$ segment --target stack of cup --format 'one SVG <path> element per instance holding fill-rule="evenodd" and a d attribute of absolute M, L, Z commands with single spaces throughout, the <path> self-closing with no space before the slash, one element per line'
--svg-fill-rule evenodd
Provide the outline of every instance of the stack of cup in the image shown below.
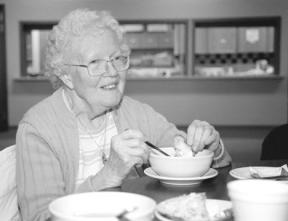
<path fill-rule="evenodd" d="M 262 180 L 258 179 L 250 180 L 238 180 L 229 182 L 227 186 L 229 196 L 232 202 L 235 221 L 254 221 L 258 220 L 265 221 L 288 221 L 288 184 L 282 183 L 278 181 L 268 180 Z"/>

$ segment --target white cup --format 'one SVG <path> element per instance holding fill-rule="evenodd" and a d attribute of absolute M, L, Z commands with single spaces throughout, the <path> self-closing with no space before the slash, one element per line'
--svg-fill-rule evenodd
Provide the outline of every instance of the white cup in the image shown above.
<path fill-rule="evenodd" d="M 278 181 L 254 179 L 255 180 L 238 180 L 232 181 L 227 184 L 228 190 L 228 194 L 232 202 L 235 221 L 254 221 L 258 220 L 265 221 L 288 221 L 288 184 L 282 183 Z"/>

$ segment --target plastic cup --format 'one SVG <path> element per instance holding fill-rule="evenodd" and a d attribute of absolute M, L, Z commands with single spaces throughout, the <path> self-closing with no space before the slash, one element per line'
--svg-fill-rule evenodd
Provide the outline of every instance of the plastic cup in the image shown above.
<path fill-rule="evenodd" d="M 235 221 L 252 221 L 256 220 L 267 221 L 288 221 L 288 184 L 282 183 L 278 181 L 272 180 L 264 180 L 256 179 L 254 180 L 240 180 L 232 181 L 227 184 L 228 194 L 232 202 Z"/>

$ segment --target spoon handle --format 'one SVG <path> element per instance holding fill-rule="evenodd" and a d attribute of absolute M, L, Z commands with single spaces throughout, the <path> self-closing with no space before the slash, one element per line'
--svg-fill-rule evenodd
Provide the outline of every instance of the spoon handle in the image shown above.
<path fill-rule="evenodd" d="M 121 213 L 116 216 L 116 217 L 118 220 L 119 221 L 131 221 L 130 219 L 126 217 L 127 214 L 136 210 L 138 208 L 136 207 L 135 207 L 131 209 L 126 209 L 121 212 Z"/>
<path fill-rule="evenodd" d="M 158 151 L 164 155 L 167 156 L 171 156 L 169 155 L 158 147 L 154 145 L 148 141 L 145 141 L 146 144 L 152 148 Z"/>
<path fill-rule="evenodd" d="M 125 210 L 116 216 L 119 221 L 131 221 L 129 219 L 124 216 L 130 211 L 127 210 Z"/>

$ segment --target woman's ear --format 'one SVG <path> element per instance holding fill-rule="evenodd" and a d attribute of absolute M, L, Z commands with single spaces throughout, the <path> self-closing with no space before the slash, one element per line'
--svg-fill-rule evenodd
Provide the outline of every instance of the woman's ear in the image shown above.
<path fill-rule="evenodd" d="M 65 74 L 61 75 L 60 75 L 59 79 L 60 78 L 62 81 L 69 89 L 73 89 L 74 88 L 73 83 L 70 76 L 71 75 Z"/>

